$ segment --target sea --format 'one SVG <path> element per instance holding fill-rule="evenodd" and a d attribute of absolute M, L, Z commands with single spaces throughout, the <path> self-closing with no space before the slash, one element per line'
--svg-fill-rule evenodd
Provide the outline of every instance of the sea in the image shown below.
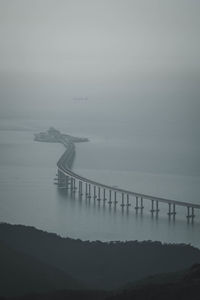
<path fill-rule="evenodd" d="M 127 209 L 122 209 L 120 205 L 120 196 L 118 195 L 119 206 L 115 207 L 102 202 L 98 203 L 93 198 L 89 200 L 84 198 L 72 197 L 63 189 L 59 189 L 53 182 L 56 175 L 56 163 L 64 151 L 63 145 L 54 143 L 44 143 L 34 141 L 34 133 L 45 131 L 52 126 L 64 133 L 89 138 L 89 142 L 76 144 L 76 152 L 73 169 L 77 173 L 100 182 L 134 191 L 181 201 L 186 201 L 200 204 L 200 176 L 195 167 L 188 149 L 177 148 L 176 141 L 171 141 L 160 138 L 159 143 L 156 138 L 133 133 L 130 122 L 115 120 L 102 122 L 88 119 L 83 122 L 75 122 L 71 119 L 33 119 L 27 118 L 8 119 L 0 119 L 0 222 L 33 226 L 42 230 L 55 233 L 61 236 L 84 240 L 119 241 L 136 240 L 141 241 L 145 240 L 160 241 L 164 243 L 185 243 L 200 248 L 200 211 L 196 210 L 194 223 L 187 222 L 185 208 L 177 208 L 176 219 L 169 219 L 167 214 L 168 208 L 166 204 L 160 205 L 160 212 L 157 218 L 150 213 L 150 203 L 144 199 L 144 210 L 142 214 L 135 211 L 135 198 L 130 198 L 131 206 Z"/>

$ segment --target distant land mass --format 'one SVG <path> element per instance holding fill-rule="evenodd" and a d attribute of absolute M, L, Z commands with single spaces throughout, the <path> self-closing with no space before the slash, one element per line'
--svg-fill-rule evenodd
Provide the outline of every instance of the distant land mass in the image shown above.
<path fill-rule="evenodd" d="M 192 265 L 200 263 L 200 250 L 189 245 L 181 244 L 163 244 L 159 242 L 146 241 L 142 242 L 135 241 L 119 242 L 84 241 L 67 238 L 62 238 L 55 234 L 42 231 L 31 227 L 1 223 L 0 228 L 0 296 L 5 297 L 29 295 L 37 293 L 39 298 L 33 298 L 36 299 L 68 299 L 92 299 L 95 293 L 99 295 L 94 299 L 104 299 L 108 297 L 112 297 L 111 299 L 131 299 L 133 298 L 121 298 L 124 290 L 129 294 L 139 286 L 140 288 L 147 283 L 167 284 L 171 281 L 181 280 L 186 274 L 184 270 L 191 268 Z M 85 298 L 75 298 L 83 292 L 86 296 L 88 291 L 89 295 Z M 40 298 L 41 293 L 50 293 L 48 298 Z M 168 273 L 168 275 L 155 275 L 160 273 Z M 144 279 L 145 278 L 153 275 L 157 277 Z M 68 296 L 61 297 L 62 293 Z M 51 298 L 52 292 L 55 298 Z M 70 292 L 73 296 L 68 297 Z M 59 295 L 54 295 L 59 291 Z"/>

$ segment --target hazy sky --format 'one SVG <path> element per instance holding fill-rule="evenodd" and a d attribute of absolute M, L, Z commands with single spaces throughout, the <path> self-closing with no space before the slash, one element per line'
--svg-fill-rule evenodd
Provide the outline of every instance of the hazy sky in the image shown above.
<path fill-rule="evenodd" d="M 131 72 L 141 70 L 166 68 L 171 69 L 182 68 L 193 69 L 199 67 L 200 44 L 199 40 L 200 22 L 200 0 L 194 0 L 89 0 L 53 0 L 0 0 L 0 20 L 1 28 L 0 35 L 1 45 L 0 54 L 1 60 L 0 67 L 2 71 L 24 71 L 65 72 L 70 73 L 73 77 L 79 74 L 93 77 L 94 72 L 100 77 L 105 75 L 109 76 L 116 72 Z"/>
<path fill-rule="evenodd" d="M 95 119 L 100 117 L 100 113 L 117 120 L 133 120 L 133 124 L 141 120 L 148 127 L 156 128 L 160 126 L 174 130 L 183 135 L 199 137 L 200 84 L 200 0 L 0 0 L 0 117 L 19 115 L 23 113 L 37 117 L 43 113 L 52 115 L 57 113 L 57 117 L 63 113 L 73 115 L 73 113 Z M 86 96 L 87 100 L 77 100 Z"/>

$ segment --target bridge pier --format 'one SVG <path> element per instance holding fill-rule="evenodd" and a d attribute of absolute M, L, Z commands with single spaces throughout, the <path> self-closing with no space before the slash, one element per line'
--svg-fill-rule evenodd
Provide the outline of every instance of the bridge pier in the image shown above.
<path fill-rule="evenodd" d="M 187 206 L 187 216 L 186 216 L 189 223 L 190 218 L 193 223 L 195 216 L 194 211 L 194 207 Z M 191 213 L 190 211 L 191 208 Z"/>
<path fill-rule="evenodd" d="M 156 211 L 155 209 L 157 216 L 159 212 L 159 203 L 160 202 L 156 201 Z"/>
<path fill-rule="evenodd" d="M 75 193 L 77 188 L 76 187 L 76 180 L 77 179 L 73 178 L 73 193 Z"/>
<path fill-rule="evenodd" d="M 103 192 L 103 201 L 105 202 L 107 200 L 106 195 L 106 189 L 104 187 Z"/>
<path fill-rule="evenodd" d="M 88 192 L 88 185 L 86 181 L 85 186 L 85 197 L 87 200 Z"/>
<path fill-rule="evenodd" d="M 70 176 L 68 174 L 68 191 L 70 189 L 71 183 Z"/>
<path fill-rule="evenodd" d="M 127 210 L 131 205 L 129 201 L 129 195 L 128 193 L 126 199 L 127 197 L 126 201 L 127 199 L 126 204 Z"/>
<path fill-rule="evenodd" d="M 65 176 L 65 187 L 68 191 L 68 176 Z"/>
<path fill-rule="evenodd" d="M 98 187 L 98 196 L 97 200 L 100 202 L 101 201 L 100 192 L 100 187 Z"/>
<path fill-rule="evenodd" d="M 136 203 L 135 208 L 136 212 L 137 212 L 139 208 L 138 201 L 138 196 L 136 196 Z"/>
<path fill-rule="evenodd" d="M 58 187 L 62 186 L 61 185 L 61 173 L 59 169 L 58 170 L 58 174 L 57 172 L 58 176 Z"/>
<path fill-rule="evenodd" d="M 81 196 L 83 196 L 83 182 L 81 180 Z"/>
<path fill-rule="evenodd" d="M 74 185 L 73 181 L 73 177 L 71 177 L 70 180 L 70 188 L 71 194 L 73 191 L 73 183 Z"/>
<path fill-rule="evenodd" d="M 144 208 L 143 203 L 143 197 L 140 198 L 140 205 L 139 202 L 139 198 L 140 197 L 136 196 L 136 205 L 135 208 L 137 213 L 140 208 L 141 212 L 142 212 Z"/>
<path fill-rule="evenodd" d="M 125 205 L 124 202 L 124 193 L 122 193 L 121 204 L 122 209 L 123 209 Z"/>
<path fill-rule="evenodd" d="M 79 179 L 78 184 L 78 193 L 80 197 L 81 195 L 81 181 Z"/>
<path fill-rule="evenodd" d="M 94 200 L 96 200 L 96 196 L 97 198 L 96 193 L 96 186 L 94 184 L 93 189 L 93 196 Z"/>
<path fill-rule="evenodd" d="M 168 215 L 169 217 L 173 216 L 175 218 L 176 213 L 175 204 L 169 203 L 168 202 L 169 207 L 168 211 Z M 173 209 L 170 208 L 173 207 Z"/>
<path fill-rule="evenodd" d="M 154 200 L 152 200 L 151 203 L 151 208 L 150 212 L 153 214 L 155 210 L 154 209 Z"/>
<path fill-rule="evenodd" d="M 91 198 L 91 184 L 89 184 L 88 187 L 89 188 L 88 191 L 88 197 L 90 201 Z"/>
<path fill-rule="evenodd" d="M 70 193 L 72 194 L 73 193 L 73 189 L 74 185 L 73 177 L 71 177 L 70 180 Z"/>
<path fill-rule="evenodd" d="M 57 185 L 58 185 L 58 174 L 57 172 L 55 176 L 56 176 L 54 179 L 54 184 Z"/>
<path fill-rule="evenodd" d="M 65 188 L 66 187 L 65 180 L 65 176 L 58 168 L 57 183 L 58 187 L 61 188 Z"/>
<path fill-rule="evenodd" d="M 118 203 L 117 198 L 117 192 L 115 190 L 114 195 L 114 205 L 116 208 L 117 201 Z"/>
<path fill-rule="evenodd" d="M 79 179 L 79 196 L 82 196 L 82 183 Z"/>
<path fill-rule="evenodd" d="M 140 206 L 141 212 L 144 208 L 143 201 L 143 197 L 141 197 L 140 202 Z"/>
<path fill-rule="evenodd" d="M 112 190 L 109 190 L 109 199 L 108 204 L 111 205 L 112 203 L 112 199 L 111 201 L 112 195 Z"/>
<path fill-rule="evenodd" d="M 150 213 L 151 211 L 152 215 L 153 215 L 155 211 L 158 216 L 159 210 L 158 204 L 159 204 L 157 200 L 155 201 L 156 200 L 151 200 L 151 208 Z M 154 202 L 156 202 L 156 208 L 154 208 Z"/>

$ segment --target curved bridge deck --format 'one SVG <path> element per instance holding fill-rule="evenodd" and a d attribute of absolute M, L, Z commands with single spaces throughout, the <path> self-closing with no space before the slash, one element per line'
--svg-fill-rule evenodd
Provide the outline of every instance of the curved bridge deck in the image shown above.
<path fill-rule="evenodd" d="M 195 216 L 194 211 L 196 209 L 200 209 L 200 205 L 188 202 L 172 200 L 172 199 L 163 198 L 136 192 L 107 185 L 95 181 L 79 175 L 72 171 L 71 168 L 75 154 L 75 147 L 74 142 L 78 142 L 87 141 L 87 139 L 78 139 L 68 136 L 60 134 L 57 130 L 59 134 L 53 141 L 63 144 L 65 146 L 66 150 L 57 163 L 58 172 L 57 183 L 59 188 L 64 188 L 71 191 L 72 194 L 78 191 L 79 197 L 82 197 L 84 193 L 87 199 L 93 198 L 98 201 L 109 201 L 107 202 L 110 206 L 113 202 L 114 206 L 116 206 L 118 202 L 120 194 L 121 205 L 123 209 L 126 205 L 127 209 L 131 204 L 130 202 L 131 198 L 135 199 L 135 207 L 136 211 L 140 210 L 142 212 L 144 208 L 144 202 L 149 201 L 151 202 L 151 206 L 150 213 L 158 215 L 159 211 L 159 203 L 166 203 L 168 206 L 168 216 L 175 218 L 177 211 L 177 206 L 181 206 L 186 208 L 186 216 L 187 220 L 193 222 Z M 36 136 L 35 140 L 41 141 L 45 141 L 47 140 L 42 140 Z M 106 195 L 109 191 L 108 198 L 107 200 Z M 48 135 L 48 142 L 51 141 Z M 77 182 L 79 184 L 76 186 Z"/>

